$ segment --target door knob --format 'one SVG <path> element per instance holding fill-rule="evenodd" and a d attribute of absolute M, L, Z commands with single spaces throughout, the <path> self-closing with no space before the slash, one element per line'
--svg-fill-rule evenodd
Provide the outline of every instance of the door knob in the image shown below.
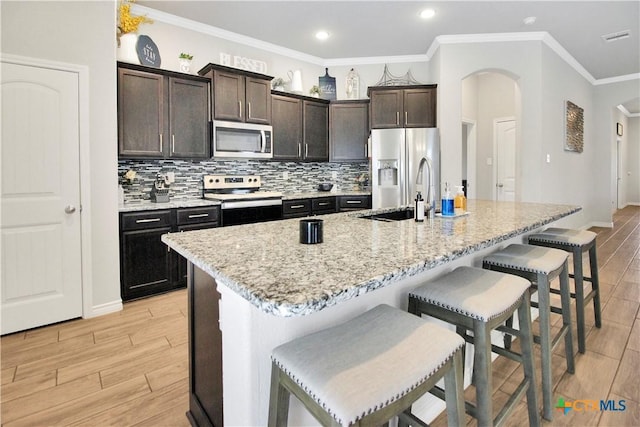
<path fill-rule="evenodd" d="M 501 183 L 497 184 L 498 189 L 499 188 L 502 188 L 504 186 L 502 185 L 504 184 Z"/>
<path fill-rule="evenodd" d="M 64 210 L 65 210 L 65 213 L 70 214 L 74 213 L 76 211 L 76 207 L 72 205 L 67 205 Z"/>

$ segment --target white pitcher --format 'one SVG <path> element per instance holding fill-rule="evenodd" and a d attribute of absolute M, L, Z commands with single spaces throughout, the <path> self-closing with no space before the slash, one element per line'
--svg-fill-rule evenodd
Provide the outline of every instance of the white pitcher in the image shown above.
<path fill-rule="evenodd" d="M 292 92 L 301 93 L 303 92 L 302 85 L 301 72 L 300 70 L 290 71 L 292 70 L 288 71 L 288 75 L 291 81 L 291 85 L 290 89 Z"/>

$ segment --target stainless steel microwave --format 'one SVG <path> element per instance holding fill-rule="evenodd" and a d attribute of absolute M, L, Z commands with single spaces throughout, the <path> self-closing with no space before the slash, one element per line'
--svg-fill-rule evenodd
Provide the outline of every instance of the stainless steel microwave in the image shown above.
<path fill-rule="evenodd" d="M 230 158 L 244 158 L 267 159 L 273 158 L 272 135 L 273 133 L 272 126 L 268 125 L 223 121 L 213 121 L 213 157 Z"/>

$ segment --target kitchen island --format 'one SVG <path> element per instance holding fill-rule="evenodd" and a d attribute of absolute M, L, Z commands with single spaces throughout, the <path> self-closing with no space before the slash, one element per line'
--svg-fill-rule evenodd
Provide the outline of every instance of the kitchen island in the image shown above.
<path fill-rule="evenodd" d="M 267 424 L 270 374 L 270 352 L 276 345 L 347 320 L 383 302 L 406 310 L 408 292 L 424 281 L 443 274 L 460 265 L 480 265 L 483 256 L 509 243 L 521 242 L 524 235 L 580 211 L 578 206 L 482 201 L 469 201 L 469 215 L 456 218 L 430 218 L 420 224 L 412 220 L 386 222 L 361 218 L 372 211 L 347 212 L 322 216 L 324 223 L 324 242 L 317 245 L 299 244 L 299 220 L 295 219 L 164 235 L 161 240 L 189 260 L 190 418 L 194 425 L 224 425 L 233 426 L 261 426 Z M 431 396 L 426 396 L 414 408 L 427 422 L 443 409 L 444 405 Z M 293 398 L 290 413 L 290 425 L 318 425 Z"/>

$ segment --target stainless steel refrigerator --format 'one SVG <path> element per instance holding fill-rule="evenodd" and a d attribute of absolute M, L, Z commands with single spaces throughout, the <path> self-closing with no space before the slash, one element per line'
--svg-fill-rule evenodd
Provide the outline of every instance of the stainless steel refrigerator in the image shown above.
<path fill-rule="evenodd" d="M 440 156 L 439 133 L 437 128 L 399 128 L 397 129 L 374 129 L 371 134 L 372 166 L 372 205 L 374 209 L 400 206 L 412 204 L 419 190 L 426 202 L 432 202 L 437 208 L 440 198 Z"/>

